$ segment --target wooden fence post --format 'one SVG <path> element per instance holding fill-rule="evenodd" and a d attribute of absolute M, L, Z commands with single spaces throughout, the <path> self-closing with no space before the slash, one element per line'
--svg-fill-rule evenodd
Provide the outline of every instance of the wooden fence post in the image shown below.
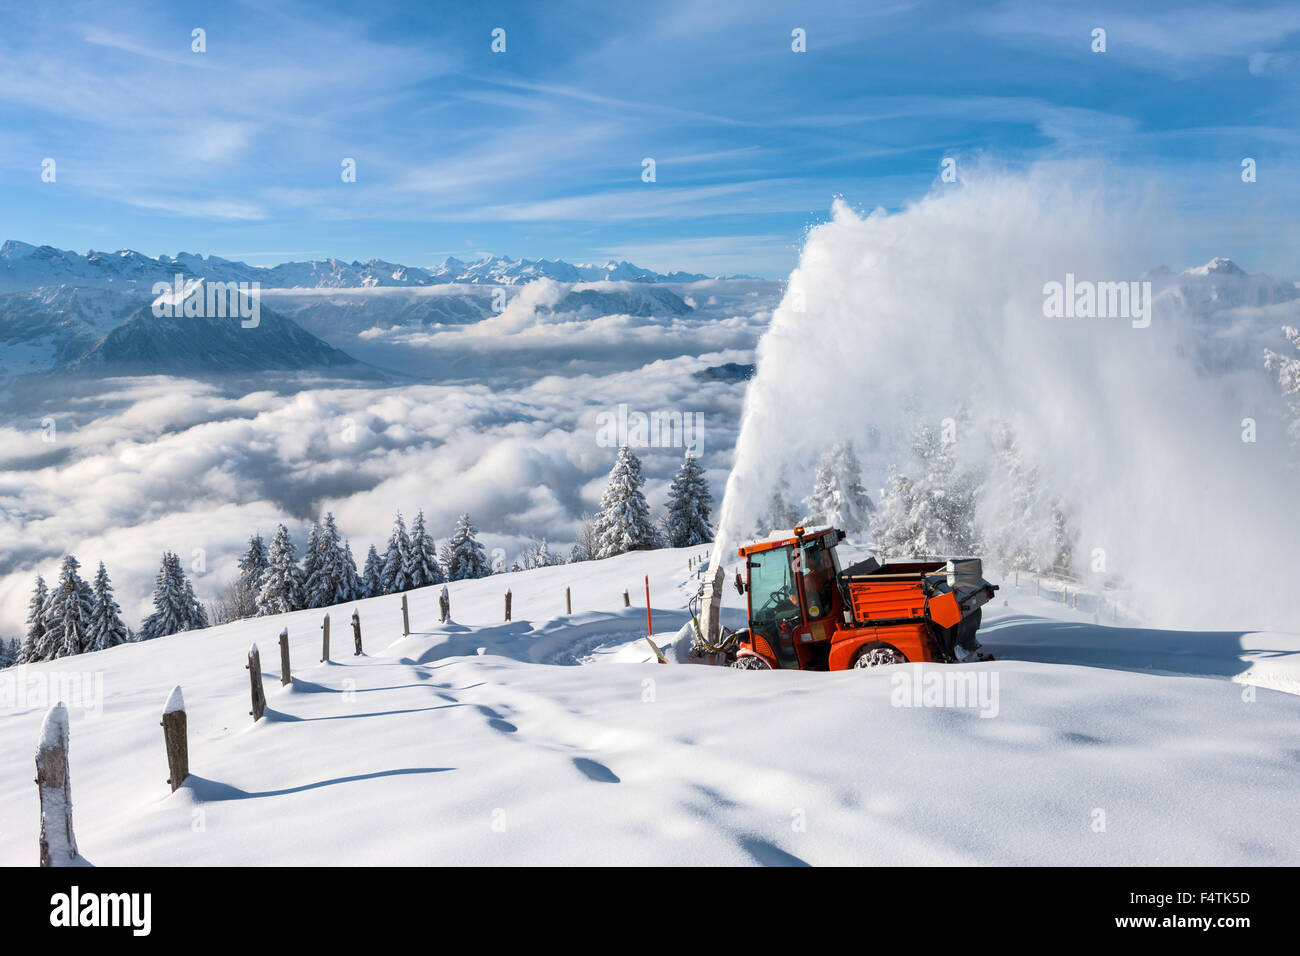
<path fill-rule="evenodd" d="M 169 769 L 169 783 L 173 793 L 177 790 L 188 776 L 187 716 L 181 688 L 178 684 L 171 691 L 165 704 L 161 722 L 164 732 L 165 745 Z"/>
<path fill-rule="evenodd" d="M 255 722 L 264 716 L 266 704 L 260 665 L 260 655 L 256 644 L 254 642 L 248 653 L 248 662 L 246 666 L 250 676 L 250 687 L 252 706 L 250 713 L 253 717 Z"/>
<path fill-rule="evenodd" d="M 279 637 L 280 658 L 282 671 L 281 678 L 282 685 L 288 685 L 291 681 L 291 675 L 288 636 L 288 630 L 286 626 L 282 631 Z"/>
<path fill-rule="evenodd" d="M 322 625 L 322 653 L 321 662 L 329 662 L 330 658 L 330 618 L 328 613 L 325 613 Z"/>
<path fill-rule="evenodd" d="M 409 636 L 410 632 L 409 625 L 409 615 L 407 595 L 403 591 L 402 598 L 403 632 L 403 636 Z"/>
<path fill-rule="evenodd" d="M 440 609 L 440 623 L 448 623 L 450 616 L 450 601 L 448 588 L 444 585 L 441 590 L 439 599 Z"/>
<path fill-rule="evenodd" d="M 41 824 L 39 841 L 41 867 L 72 865 L 78 856 L 72 822 L 72 808 L 68 762 L 69 732 L 68 712 L 63 702 L 59 701 L 48 711 L 43 723 L 36 758 L 36 781 L 39 791 Z"/>
<path fill-rule="evenodd" d="M 352 625 L 354 637 L 355 652 L 353 656 L 360 656 L 363 652 L 361 627 L 359 615 L 359 611 L 355 609 L 352 616 Z"/>
<path fill-rule="evenodd" d="M 626 607 L 630 607 L 630 597 L 629 593 L 627 589 L 623 592 L 624 606 Z"/>
<path fill-rule="evenodd" d="M 571 592 L 570 587 L 566 586 L 565 592 L 566 596 L 566 615 L 572 615 Z"/>
<path fill-rule="evenodd" d="M 504 620 L 508 622 L 512 620 L 511 613 L 512 594 L 510 590 L 508 589 L 505 594 L 505 603 Z"/>

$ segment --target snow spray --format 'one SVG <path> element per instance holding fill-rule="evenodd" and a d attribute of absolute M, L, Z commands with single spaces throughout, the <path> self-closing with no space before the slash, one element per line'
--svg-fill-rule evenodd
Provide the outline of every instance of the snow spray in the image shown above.
<path fill-rule="evenodd" d="M 1282 403 L 1276 385 L 1261 368 L 1214 375 L 1199 372 L 1190 358 L 1193 336 L 1205 340 L 1177 297 L 1142 302 L 1139 322 L 1114 299 L 1166 256 L 1180 229 L 1175 215 L 1158 207 L 1151 191 L 1107 187 L 1103 172 L 1058 167 L 977 174 L 958 184 L 936 184 L 930 194 L 897 212 L 859 213 L 837 199 L 830 221 L 812 228 L 758 353 L 720 514 L 717 554 L 727 555 L 755 533 L 765 504 L 784 477 L 795 492 L 810 489 L 818 456 L 839 439 L 851 439 L 863 464 L 863 483 L 877 503 L 891 464 L 905 469 L 910 436 L 919 423 L 952 433 L 955 455 L 971 465 L 990 464 L 993 422 L 1011 422 L 1023 451 L 1040 468 L 1042 485 L 1068 505 L 1074 527 L 1074 565 L 1091 587 L 1121 581 L 1137 611 L 1151 624 L 1296 629 L 1300 624 L 1300 591 L 1288 575 L 1300 537 L 1285 436 L 1248 443 L 1243 436 L 1244 419 L 1270 420 Z M 1066 316 L 1053 310 L 1050 299 L 1068 279 L 1072 291 L 1087 282 L 1091 303 L 1080 293 Z M 982 514 L 1009 492 L 991 477 L 981 490 Z"/>

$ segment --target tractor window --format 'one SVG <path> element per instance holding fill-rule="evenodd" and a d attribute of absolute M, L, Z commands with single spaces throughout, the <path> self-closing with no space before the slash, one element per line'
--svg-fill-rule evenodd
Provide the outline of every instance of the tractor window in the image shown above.
<path fill-rule="evenodd" d="M 750 567 L 750 587 L 749 592 L 751 624 L 757 628 L 771 633 L 778 629 L 782 621 L 788 621 L 791 627 L 799 623 L 801 617 L 798 602 L 798 597 L 791 567 L 789 548 L 779 548 L 753 554 L 749 557 Z"/>
<path fill-rule="evenodd" d="M 834 598 L 835 576 L 837 572 L 834 549 L 826 547 L 820 538 L 803 545 L 801 559 L 805 602 L 810 620 L 817 620 L 826 616 L 831 610 Z"/>

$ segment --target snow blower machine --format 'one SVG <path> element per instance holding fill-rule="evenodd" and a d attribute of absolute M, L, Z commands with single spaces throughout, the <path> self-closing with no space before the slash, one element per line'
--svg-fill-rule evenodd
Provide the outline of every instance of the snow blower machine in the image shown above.
<path fill-rule="evenodd" d="M 796 528 L 738 548 L 738 555 L 745 560 L 745 574 L 736 573 L 735 588 L 747 599 L 748 627 L 737 632 L 718 625 L 723 573 L 720 565 L 691 602 L 693 638 L 688 657 L 695 661 L 758 670 L 778 669 L 835 670 L 911 662 L 953 663 L 992 658 L 979 652 L 977 636 L 983 606 L 998 588 L 982 578 L 982 562 L 977 558 L 930 558 L 880 562 L 872 556 L 841 570 L 836 547 L 846 536 L 839 528 Z"/>

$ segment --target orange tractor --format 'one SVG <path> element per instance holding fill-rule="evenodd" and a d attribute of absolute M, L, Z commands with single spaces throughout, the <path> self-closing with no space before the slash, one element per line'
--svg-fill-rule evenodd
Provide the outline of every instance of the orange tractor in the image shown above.
<path fill-rule="evenodd" d="M 745 576 L 736 575 L 736 589 L 747 598 L 749 627 L 739 631 L 716 627 L 716 639 L 699 625 L 698 605 L 709 585 L 692 601 L 693 640 L 689 657 L 746 669 L 838 670 L 908 662 L 956 662 L 983 659 L 976 636 L 983 607 L 998 588 L 983 579 L 979 559 L 913 559 L 880 563 L 871 556 L 842 570 L 835 547 L 845 538 L 844 532 L 830 527 L 810 530 L 798 527 L 737 549 L 745 564 Z M 719 595 L 708 618 L 715 622 Z"/>

